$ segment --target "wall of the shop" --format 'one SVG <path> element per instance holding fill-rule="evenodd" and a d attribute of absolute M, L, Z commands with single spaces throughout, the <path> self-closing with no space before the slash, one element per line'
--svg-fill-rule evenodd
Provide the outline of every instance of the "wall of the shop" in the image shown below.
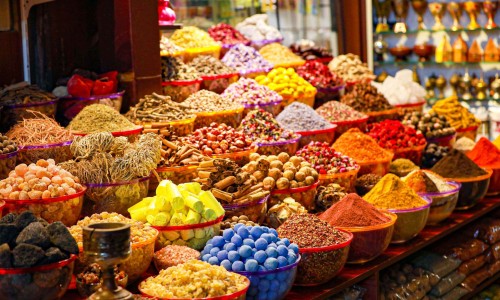
<path fill-rule="evenodd" d="M 21 37 L 19 19 L 19 1 L 13 0 L 0 0 L 0 8 L 2 11 L 0 17 L 2 21 L 0 25 L 0 87 L 9 84 L 21 81 L 23 78 L 21 42 Z"/>

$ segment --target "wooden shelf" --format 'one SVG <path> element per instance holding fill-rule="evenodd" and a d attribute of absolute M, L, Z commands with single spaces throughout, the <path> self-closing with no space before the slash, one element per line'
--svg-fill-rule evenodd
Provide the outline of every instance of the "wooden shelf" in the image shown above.
<path fill-rule="evenodd" d="M 487 61 L 479 62 L 443 62 L 441 63 L 433 61 L 427 61 L 423 62 L 412 60 L 407 61 L 384 61 L 382 62 L 378 61 L 374 61 L 374 67 L 391 67 L 412 66 L 416 66 L 421 68 L 424 67 L 431 67 L 433 66 L 450 68 L 448 67 L 463 68 L 471 68 L 473 67 L 478 68 L 482 66 L 493 65 L 491 66 L 496 66 L 500 64 L 500 62 L 485 62 Z"/>
<path fill-rule="evenodd" d="M 475 207 L 467 211 L 453 213 L 451 217 L 445 221 L 439 226 L 427 227 L 421 232 L 419 236 L 404 244 L 398 245 L 391 245 L 385 253 L 373 261 L 362 265 L 347 265 L 338 277 L 327 283 L 316 287 L 294 287 L 291 292 L 287 295 L 286 299 L 324 299 L 337 293 L 374 275 L 379 271 L 402 260 L 407 257 L 460 229 L 494 210 L 500 207 L 500 198 L 487 198 Z"/>
<path fill-rule="evenodd" d="M 160 30 L 163 31 L 173 31 L 179 29 L 183 28 L 182 27 L 182 24 L 174 24 L 172 25 L 159 25 Z"/>

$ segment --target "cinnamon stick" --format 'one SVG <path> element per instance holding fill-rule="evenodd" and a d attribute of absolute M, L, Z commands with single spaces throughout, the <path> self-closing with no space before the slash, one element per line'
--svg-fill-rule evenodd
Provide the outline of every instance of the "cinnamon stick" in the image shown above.
<path fill-rule="evenodd" d="M 229 186 L 233 185 L 235 183 L 236 179 L 236 177 L 234 176 L 230 176 L 220 181 L 215 184 L 214 183 L 214 187 L 220 190 L 223 190 Z"/>

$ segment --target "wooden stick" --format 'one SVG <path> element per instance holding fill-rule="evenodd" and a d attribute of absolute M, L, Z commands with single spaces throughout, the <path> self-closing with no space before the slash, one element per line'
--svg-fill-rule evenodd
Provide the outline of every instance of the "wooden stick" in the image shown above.
<path fill-rule="evenodd" d="M 209 161 L 204 161 L 199 164 L 200 168 L 205 168 L 214 167 L 214 161 L 212 160 L 207 160 Z"/>
<path fill-rule="evenodd" d="M 220 181 L 215 184 L 214 183 L 214 187 L 218 189 L 223 190 L 229 186 L 235 183 L 236 179 L 236 177 L 234 176 L 230 176 Z"/>
<path fill-rule="evenodd" d="M 166 140 L 167 139 L 162 139 L 162 144 L 168 147 L 169 148 L 176 150 L 178 147 L 177 145 L 171 142 Z"/>
<path fill-rule="evenodd" d="M 203 179 L 205 178 L 209 178 L 211 173 L 211 172 L 202 171 L 198 171 L 198 177 Z"/>
<path fill-rule="evenodd" d="M 211 191 L 215 198 L 220 199 L 226 202 L 231 202 L 233 199 L 233 195 L 230 194 L 214 188 L 210 190 Z"/>

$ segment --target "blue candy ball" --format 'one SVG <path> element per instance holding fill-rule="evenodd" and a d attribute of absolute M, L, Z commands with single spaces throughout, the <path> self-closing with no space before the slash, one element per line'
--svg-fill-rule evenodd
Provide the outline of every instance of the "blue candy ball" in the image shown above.
<path fill-rule="evenodd" d="M 218 252 L 216 256 L 217 256 L 218 260 L 221 261 L 226 260 L 228 257 L 228 252 L 226 250 L 222 250 Z"/>
<path fill-rule="evenodd" d="M 225 259 L 226 260 L 221 261 L 220 265 L 226 269 L 226 270 L 231 271 L 232 271 L 232 264 L 229 260 Z"/>
<path fill-rule="evenodd" d="M 297 256 L 293 253 L 291 254 L 289 254 L 288 259 L 288 264 L 292 264 L 296 262 L 297 258 Z"/>
<path fill-rule="evenodd" d="M 214 245 L 210 244 L 207 243 L 204 248 L 203 251 L 205 251 L 205 253 L 209 253 L 210 251 L 213 247 L 213 246 Z"/>
<path fill-rule="evenodd" d="M 217 254 L 220 250 L 218 247 L 215 247 L 210 250 L 210 254 L 213 256 L 216 256 Z"/>
<path fill-rule="evenodd" d="M 270 247 L 275 248 L 277 248 L 278 245 L 273 242 L 271 243 L 269 243 L 268 248 Z"/>
<path fill-rule="evenodd" d="M 276 243 L 277 246 L 284 245 L 285 245 L 283 241 L 282 240 L 278 240 Z"/>
<path fill-rule="evenodd" d="M 275 247 L 274 249 L 270 247 L 266 249 L 266 253 L 268 257 L 277 258 L 278 256 L 278 252 Z"/>
<path fill-rule="evenodd" d="M 267 270 L 263 265 L 259 265 L 258 270 L 260 272 L 267 271 Z"/>
<path fill-rule="evenodd" d="M 235 235 L 231 238 L 231 242 L 237 247 L 240 247 L 242 245 L 242 241 L 243 241 L 241 237 L 239 235 Z"/>
<path fill-rule="evenodd" d="M 281 240 L 284 244 L 284 245 L 288 247 L 290 244 L 290 242 L 288 238 L 282 238 Z"/>
<path fill-rule="evenodd" d="M 275 279 L 276 278 L 276 274 L 272 273 L 270 274 L 268 274 L 264 277 L 268 280 L 270 280 L 270 281 Z"/>
<path fill-rule="evenodd" d="M 239 261 L 236 261 L 232 263 L 232 270 L 236 272 L 240 272 L 245 270 L 245 266 L 243 262 Z"/>
<path fill-rule="evenodd" d="M 284 256 L 280 256 L 277 258 L 278 262 L 278 266 L 279 268 L 284 267 L 288 265 L 288 259 Z"/>
<path fill-rule="evenodd" d="M 245 271 L 250 272 L 256 272 L 258 269 L 258 262 L 254 259 L 247 259 L 245 263 Z"/>
<path fill-rule="evenodd" d="M 225 229 L 223 232 L 223 237 L 226 241 L 230 241 L 231 239 L 235 234 L 234 230 L 232 229 Z"/>
<path fill-rule="evenodd" d="M 299 248 L 297 244 L 293 243 L 288 246 L 289 251 L 290 249 L 294 251 L 295 254 L 298 254 L 299 250 Z"/>
<path fill-rule="evenodd" d="M 217 257 L 213 256 L 208 259 L 208 263 L 212 265 L 219 265 L 219 259 L 218 261 Z"/>
<path fill-rule="evenodd" d="M 278 263 L 277 259 L 272 257 L 268 257 L 264 263 L 265 268 L 268 270 L 274 270 L 278 267 Z"/>
<path fill-rule="evenodd" d="M 222 248 L 224 246 L 225 242 L 224 238 L 221 236 L 217 236 L 213 237 L 212 241 L 212 245 L 215 247 Z"/>
<path fill-rule="evenodd" d="M 240 223 L 236 224 L 233 228 L 233 229 L 236 233 L 238 229 L 242 227 L 244 227 L 244 225 Z"/>
<path fill-rule="evenodd" d="M 243 245 L 246 245 L 252 248 L 256 247 L 255 246 L 255 243 L 253 239 L 251 239 L 251 235 L 250 237 L 243 240 Z"/>
<path fill-rule="evenodd" d="M 238 252 L 240 256 L 240 257 L 245 258 L 251 257 L 252 255 L 252 248 L 246 245 L 244 245 L 239 248 Z"/>
<path fill-rule="evenodd" d="M 277 237 L 278 237 L 278 234 L 276 230 L 277 229 L 271 228 L 269 229 L 269 233 Z"/>
<path fill-rule="evenodd" d="M 208 261 L 211 256 L 212 258 L 212 255 L 208 254 L 206 254 L 202 256 L 202 260 L 206 262 Z"/>
<path fill-rule="evenodd" d="M 271 300 L 271 298 L 268 298 L 268 294 L 265 292 L 259 291 L 259 294 L 258 294 L 256 299 L 259 300 Z"/>
<path fill-rule="evenodd" d="M 260 281 L 260 277 L 258 276 L 250 276 L 249 280 L 250 280 L 252 286 L 256 286 L 258 285 Z"/>
<path fill-rule="evenodd" d="M 259 250 L 254 254 L 254 258 L 259 264 L 263 264 L 267 258 L 267 255 L 265 251 L 263 250 Z"/>
<path fill-rule="evenodd" d="M 258 250 L 263 250 L 267 249 L 268 245 L 268 243 L 265 238 L 260 238 L 255 241 L 255 248 Z"/>
<path fill-rule="evenodd" d="M 260 227 L 262 228 L 263 233 L 268 233 L 270 228 L 265 226 Z"/>
<path fill-rule="evenodd" d="M 263 231 L 261 227 L 259 226 L 255 226 L 250 229 L 250 233 L 254 240 L 257 240 L 263 233 Z"/>
<path fill-rule="evenodd" d="M 278 297 L 278 290 L 273 290 L 273 288 L 271 287 L 269 292 L 268 293 L 268 299 L 277 299 L 281 297 Z"/>
<path fill-rule="evenodd" d="M 276 280 L 272 280 L 271 283 L 270 287 L 271 291 L 275 291 L 276 292 L 278 291 L 281 284 L 280 281 L 275 279 Z"/>
<path fill-rule="evenodd" d="M 228 252 L 228 259 L 230 262 L 234 262 L 240 260 L 240 256 L 238 252 L 233 250 L 232 250 Z"/>
<path fill-rule="evenodd" d="M 272 239 L 272 235 L 268 233 L 265 233 L 261 235 L 261 239 L 262 238 L 266 240 L 268 244 L 273 242 Z"/>
<path fill-rule="evenodd" d="M 250 234 L 246 227 L 241 227 L 236 231 L 239 236 L 243 239 L 249 238 Z"/>
<path fill-rule="evenodd" d="M 260 280 L 259 287 L 259 292 L 265 292 L 270 289 L 270 284 L 269 280 L 263 279 L 264 280 Z"/>
<path fill-rule="evenodd" d="M 229 251 L 236 250 L 237 248 L 235 244 L 231 243 L 228 243 L 224 245 L 223 248 L 225 250 L 229 252 Z"/>
<path fill-rule="evenodd" d="M 277 250 L 280 256 L 287 256 L 288 254 L 288 249 L 287 247 L 283 245 L 279 245 L 277 248 Z"/>
<path fill-rule="evenodd" d="M 288 272 L 278 272 L 277 275 L 277 280 L 279 281 L 283 281 L 283 282 L 287 280 L 289 278 L 289 274 L 291 273 Z"/>

